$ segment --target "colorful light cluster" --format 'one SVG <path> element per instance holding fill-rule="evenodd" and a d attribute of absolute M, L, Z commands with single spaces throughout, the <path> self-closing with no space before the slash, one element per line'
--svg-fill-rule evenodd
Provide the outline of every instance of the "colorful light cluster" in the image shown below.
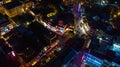
<path fill-rule="evenodd" d="M 1 34 L 2 35 L 4 35 L 8 32 L 13 29 L 13 25 L 11 24 L 8 25 L 0 28 Z"/>

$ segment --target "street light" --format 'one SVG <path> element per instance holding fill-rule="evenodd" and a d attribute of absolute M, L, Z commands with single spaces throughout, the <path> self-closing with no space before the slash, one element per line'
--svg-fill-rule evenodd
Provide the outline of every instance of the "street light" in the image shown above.
<path fill-rule="evenodd" d="M 16 56 L 14 52 L 15 51 L 10 52 L 12 53 L 12 56 Z"/>
<path fill-rule="evenodd" d="M 120 11 L 116 14 L 119 16 L 120 16 Z"/>

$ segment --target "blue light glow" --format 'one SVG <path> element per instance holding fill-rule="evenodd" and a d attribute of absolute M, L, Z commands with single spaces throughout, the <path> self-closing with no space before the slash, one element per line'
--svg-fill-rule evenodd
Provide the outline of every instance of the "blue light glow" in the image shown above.
<path fill-rule="evenodd" d="M 86 63 L 91 64 L 96 67 L 101 67 L 101 66 L 103 62 L 102 60 L 91 55 L 87 53 L 84 53 Z"/>
<path fill-rule="evenodd" d="M 4 31 L 7 32 L 8 32 L 8 28 L 6 27 L 4 27 Z"/>

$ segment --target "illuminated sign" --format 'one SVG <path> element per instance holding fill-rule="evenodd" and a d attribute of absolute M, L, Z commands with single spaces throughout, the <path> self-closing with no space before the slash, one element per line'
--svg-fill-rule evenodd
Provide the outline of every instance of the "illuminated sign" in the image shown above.
<path fill-rule="evenodd" d="M 101 67 L 103 63 L 103 61 L 101 59 L 97 58 L 96 57 L 91 55 L 92 54 L 84 53 L 83 57 L 85 58 L 82 58 L 85 63 L 85 64 L 92 65 L 94 67 Z"/>
<path fill-rule="evenodd" d="M 113 44 L 113 47 L 118 48 L 120 48 L 120 44 Z"/>

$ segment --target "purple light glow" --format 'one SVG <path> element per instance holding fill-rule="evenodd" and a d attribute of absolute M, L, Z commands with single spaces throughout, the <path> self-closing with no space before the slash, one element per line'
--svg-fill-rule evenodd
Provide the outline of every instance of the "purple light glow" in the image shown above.
<path fill-rule="evenodd" d="M 12 56 L 16 56 L 15 55 L 14 51 L 10 52 L 12 53 Z"/>

